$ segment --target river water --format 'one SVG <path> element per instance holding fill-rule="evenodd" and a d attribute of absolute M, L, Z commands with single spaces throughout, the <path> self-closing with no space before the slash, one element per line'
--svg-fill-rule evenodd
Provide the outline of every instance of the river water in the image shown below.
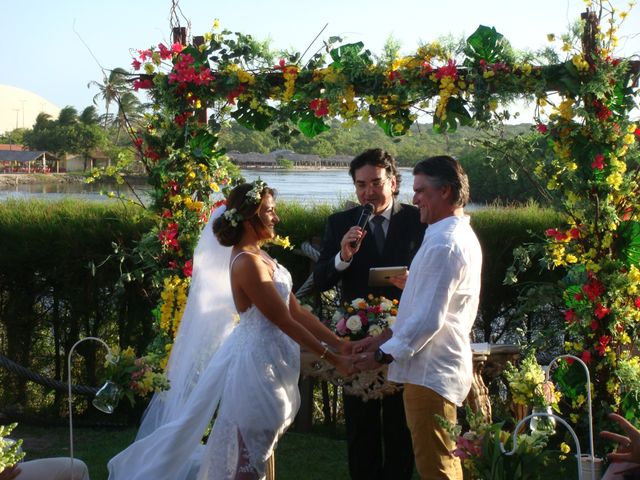
<path fill-rule="evenodd" d="M 336 205 L 345 200 L 355 200 L 354 185 L 346 169 L 330 169 L 314 170 L 244 169 L 240 171 L 248 182 L 260 178 L 277 190 L 278 199 L 286 201 L 295 201 L 305 205 L 310 205 L 315 203 Z M 69 197 L 90 200 L 110 200 L 107 196 L 100 195 L 100 191 L 114 188 L 102 185 L 78 183 L 47 183 L 45 184 L 18 184 L 14 186 L 0 186 L 0 200 L 9 199 L 26 199 L 35 198 L 55 200 Z M 401 169 L 402 180 L 399 199 L 410 204 L 412 195 L 412 181 L 411 168 Z M 142 184 L 136 186 L 137 191 L 142 192 L 142 198 L 149 198 L 143 193 L 149 186 Z M 121 191 L 126 194 L 126 190 Z"/>

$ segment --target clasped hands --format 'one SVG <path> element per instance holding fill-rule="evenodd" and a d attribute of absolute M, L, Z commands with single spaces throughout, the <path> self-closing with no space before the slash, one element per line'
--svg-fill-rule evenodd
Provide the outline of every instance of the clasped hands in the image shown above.
<path fill-rule="evenodd" d="M 367 337 L 357 341 L 346 341 L 339 347 L 340 358 L 339 362 L 336 366 L 341 375 L 346 376 L 350 376 L 362 371 L 378 369 L 382 365 L 374 360 L 374 352 L 378 349 L 382 342 L 376 337 Z"/>

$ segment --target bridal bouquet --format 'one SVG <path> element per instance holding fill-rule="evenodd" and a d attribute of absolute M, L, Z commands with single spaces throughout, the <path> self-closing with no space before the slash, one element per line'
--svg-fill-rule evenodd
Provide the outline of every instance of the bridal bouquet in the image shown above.
<path fill-rule="evenodd" d="M 105 377 L 120 388 L 120 398 L 127 397 L 133 406 L 136 396 L 145 397 L 152 393 L 169 389 L 169 382 L 160 364 L 159 358 L 152 354 L 137 358 L 132 346 L 122 351 L 117 347 L 112 347 L 112 353 L 105 359 Z"/>
<path fill-rule="evenodd" d="M 331 327 L 340 337 L 347 337 L 351 340 L 358 340 L 370 336 L 377 336 L 386 328 L 392 325 L 396 319 L 398 300 L 390 300 L 382 296 L 376 297 L 370 294 L 365 298 L 357 298 L 349 303 L 345 302 L 342 309 L 338 309 L 332 318 Z"/>

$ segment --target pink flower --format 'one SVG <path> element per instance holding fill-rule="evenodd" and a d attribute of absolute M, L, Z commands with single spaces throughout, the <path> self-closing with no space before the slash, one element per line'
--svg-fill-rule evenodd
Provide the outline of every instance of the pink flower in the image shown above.
<path fill-rule="evenodd" d="M 336 325 L 336 329 L 339 334 L 342 335 L 346 335 L 348 332 L 346 325 L 346 320 L 344 317 L 340 319 Z"/>
<path fill-rule="evenodd" d="M 185 277 L 190 277 L 192 276 L 193 268 L 193 263 L 192 259 L 191 259 L 187 261 L 183 267 L 183 273 Z"/>
<path fill-rule="evenodd" d="M 536 128 L 538 132 L 542 134 L 546 134 L 548 130 L 548 128 L 546 125 L 539 123 L 541 124 L 537 124 Z"/>

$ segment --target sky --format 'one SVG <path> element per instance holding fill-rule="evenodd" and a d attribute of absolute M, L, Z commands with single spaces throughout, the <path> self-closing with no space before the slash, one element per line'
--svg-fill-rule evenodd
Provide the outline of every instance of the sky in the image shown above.
<path fill-rule="evenodd" d="M 455 37 L 468 36 L 481 24 L 494 27 L 507 38 L 516 49 L 537 49 L 548 45 L 547 33 L 563 34 L 585 9 L 583 0 L 460 0 L 448 2 L 440 0 L 321 0 L 237 0 L 224 2 L 211 0 L 55 0 L 0 0 L 5 44 L 0 72 L 0 83 L 30 91 L 61 107 L 72 105 L 80 111 L 91 104 L 98 91 L 95 86 L 88 88 L 91 81 L 103 82 L 103 71 L 117 67 L 130 68 L 133 51 L 170 41 L 170 12 L 173 2 L 179 5 L 178 19 L 181 26 L 191 25 L 191 33 L 198 36 L 210 30 L 214 19 L 218 18 L 222 27 L 252 35 L 259 40 L 270 39 L 273 48 L 304 51 L 326 24 L 321 37 L 342 36 L 346 43 L 361 41 L 375 54 L 380 53 L 386 40 L 391 36 L 401 42 L 401 53 L 412 53 L 419 45 L 450 34 Z M 621 29 L 619 55 L 640 55 L 640 6 L 636 6 Z M 627 1 L 619 1 L 614 6 L 626 9 Z M 314 51 L 323 46 L 318 40 L 310 50 Z"/>

